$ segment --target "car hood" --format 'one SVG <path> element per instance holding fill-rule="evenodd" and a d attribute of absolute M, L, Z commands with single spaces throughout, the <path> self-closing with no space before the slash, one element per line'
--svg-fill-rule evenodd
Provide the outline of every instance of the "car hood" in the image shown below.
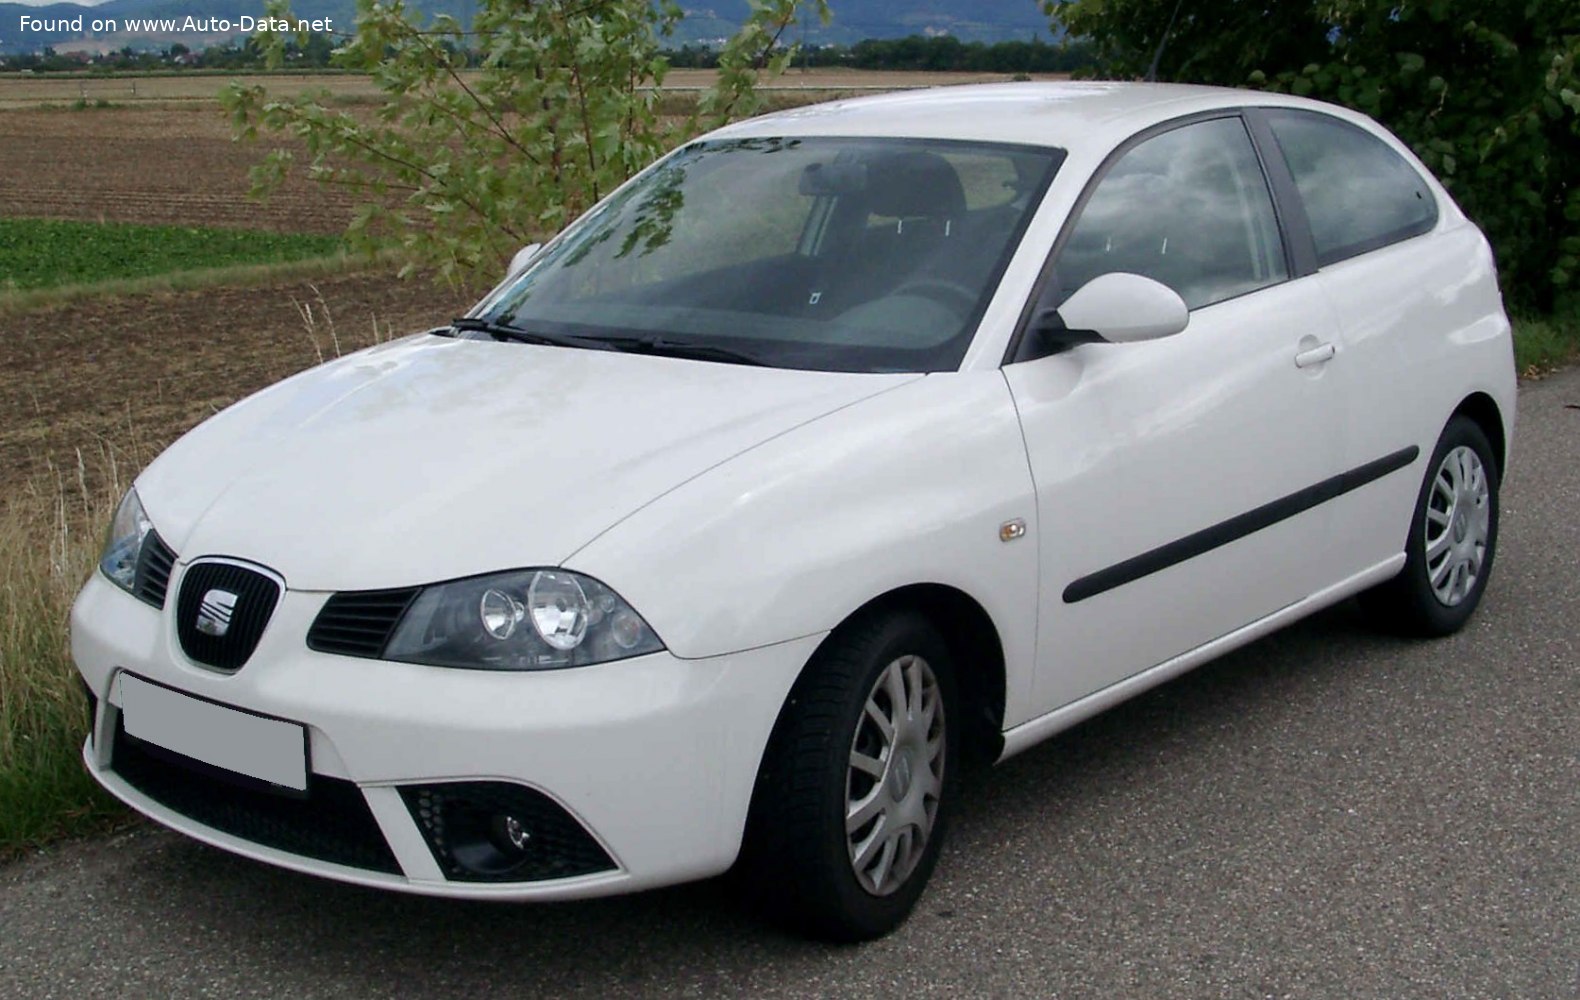
<path fill-rule="evenodd" d="M 627 515 L 678 485 L 778 434 L 920 376 L 802 372 L 600 351 L 464 340 L 422 335 L 371 349 L 295 376 L 237 404 L 189 432 L 146 469 L 136 485 L 155 528 L 184 561 L 208 554 L 248 559 L 272 568 L 295 590 L 338 590 L 412 585 L 496 570 L 558 563 Z"/>

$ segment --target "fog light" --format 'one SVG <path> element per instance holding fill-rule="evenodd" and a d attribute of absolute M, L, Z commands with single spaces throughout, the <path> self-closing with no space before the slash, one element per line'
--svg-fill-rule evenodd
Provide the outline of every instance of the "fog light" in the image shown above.
<path fill-rule="evenodd" d="M 614 870 L 617 865 L 584 827 L 547 795 L 529 787 L 503 782 L 458 782 L 400 787 L 400 793 L 447 879 L 470 882 L 529 882 L 573 877 Z"/>
<path fill-rule="evenodd" d="M 496 814 L 491 821 L 491 832 L 495 845 L 503 851 L 526 852 L 531 838 L 530 832 L 521 821 L 514 816 L 506 814 Z"/>

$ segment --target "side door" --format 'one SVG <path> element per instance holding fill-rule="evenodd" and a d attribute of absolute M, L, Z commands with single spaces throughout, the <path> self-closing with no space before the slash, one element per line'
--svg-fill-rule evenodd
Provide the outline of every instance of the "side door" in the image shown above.
<path fill-rule="evenodd" d="M 1336 336 L 1334 317 L 1319 285 L 1289 250 L 1256 146 L 1241 115 L 1228 113 L 1144 131 L 1116 152 L 1094 178 L 1054 248 L 1037 304 L 1056 305 L 1091 278 L 1118 270 L 1139 273 L 1173 287 L 1191 308 L 1188 328 L 1171 338 L 1127 345 L 1085 344 L 1045 357 L 1024 334 L 1004 372 L 1018 409 L 1037 493 L 1040 584 L 1037 673 L 1029 702 L 1032 716 L 1052 711 L 1253 622 L 1334 583 L 1335 563 L 1329 554 L 1330 512 L 1321 493 L 1340 471 L 1343 426 L 1325 352 Z"/>
<path fill-rule="evenodd" d="M 1402 553 L 1425 468 L 1448 416 L 1472 390 L 1485 388 L 1484 372 L 1507 370 L 1503 320 L 1492 260 L 1480 233 L 1451 209 L 1441 213 L 1434 190 L 1419 170 L 1379 136 L 1357 125 L 1314 110 L 1266 109 L 1253 113 L 1267 123 L 1268 135 L 1289 175 L 1310 232 L 1319 275 L 1343 331 L 1346 353 L 1342 366 L 1350 397 L 1346 412 L 1346 467 L 1379 472 L 1373 480 L 1335 500 L 1335 549 L 1353 573 L 1375 566 Z M 1435 580 L 1452 565 L 1446 559 L 1429 562 Z"/>

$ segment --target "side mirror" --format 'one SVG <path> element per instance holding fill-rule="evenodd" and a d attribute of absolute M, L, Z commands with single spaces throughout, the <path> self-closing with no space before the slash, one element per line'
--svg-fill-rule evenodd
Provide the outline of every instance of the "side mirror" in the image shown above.
<path fill-rule="evenodd" d="M 542 247 L 538 242 L 526 246 L 516 252 L 511 261 L 507 273 L 507 277 L 513 277 L 525 269 Z"/>
<path fill-rule="evenodd" d="M 1089 342 L 1130 343 L 1152 340 L 1177 334 L 1188 326 L 1189 310 L 1179 294 L 1156 280 L 1132 273 L 1114 272 L 1094 278 L 1078 290 L 1056 310 L 1046 310 L 1036 315 L 1036 331 L 1048 344 L 1067 346 Z"/>

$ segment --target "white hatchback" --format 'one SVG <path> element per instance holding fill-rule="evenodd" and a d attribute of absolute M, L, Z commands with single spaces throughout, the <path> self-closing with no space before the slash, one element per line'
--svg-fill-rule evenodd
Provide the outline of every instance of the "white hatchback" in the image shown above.
<path fill-rule="evenodd" d="M 183 437 L 141 474 L 72 613 L 72 647 L 96 713 L 84 757 L 97 780 L 138 811 L 201 840 L 265 862 L 352 882 L 444 896 L 531 900 L 612 894 L 714 875 L 741 863 L 772 907 L 814 933 L 850 940 L 885 933 L 909 913 L 933 870 L 964 762 L 1002 759 L 1178 673 L 1352 594 L 1392 627 L 1434 636 L 1462 626 L 1488 583 L 1515 404 L 1511 339 L 1488 243 L 1417 160 L 1379 125 L 1356 113 L 1286 96 L 1178 86 L 1031 84 L 942 89 L 803 108 L 730 126 L 688 144 L 647 169 L 539 250 L 462 320 L 307 371 L 241 402 Z"/>

